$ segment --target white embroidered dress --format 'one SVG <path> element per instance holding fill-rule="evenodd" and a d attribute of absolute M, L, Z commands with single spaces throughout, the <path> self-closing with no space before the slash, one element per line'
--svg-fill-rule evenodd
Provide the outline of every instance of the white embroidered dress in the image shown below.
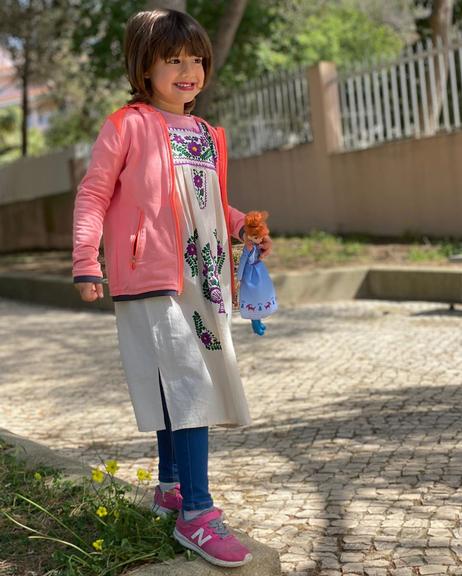
<path fill-rule="evenodd" d="M 181 225 L 184 257 L 184 290 L 180 296 L 159 296 L 115 303 L 120 350 L 139 431 L 151 431 L 165 428 L 161 402 L 158 374 L 160 375 L 173 430 L 212 425 L 245 425 L 251 422 L 231 337 L 232 304 L 230 260 L 233 256 L 228 253 L 228 235 L 221 200 L 218 176 L 216 169 L 217 159 L 215 147 L 205 125 L 196 123 L 195 118 L 162 112 L 169 126 L 170 143 L 174 161 L 177 193 L 182 205 Z"/>

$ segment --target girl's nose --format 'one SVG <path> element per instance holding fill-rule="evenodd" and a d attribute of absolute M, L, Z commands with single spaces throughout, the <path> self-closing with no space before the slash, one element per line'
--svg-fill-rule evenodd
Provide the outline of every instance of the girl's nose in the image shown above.
<path fill-rule="evenodd" d="M 193 69 L 193 64 L 189 62 L 185 61 L 187 62 L 183 62 L 181 72 L 183 75 L 187 75 L 191 73 Z"/>

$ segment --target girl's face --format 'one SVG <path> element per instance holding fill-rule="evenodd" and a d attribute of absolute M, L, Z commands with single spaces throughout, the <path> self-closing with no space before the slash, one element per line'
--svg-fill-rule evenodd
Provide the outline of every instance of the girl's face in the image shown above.
<path fill-rule="evenodd" d="M 188 55 L 183 47 L 178 56 L 171 57 L 167 60 L 159 59 L 152 65 L 150 70 L 144 76 L 150 79 L 153 90 L 153 94 L 152 101 L 155 106 L 163 110 L 179 114 L 184 114 L 184 105 L 188 102 L 192 101 L 203 88 L 204 80 L 204 71 L 201 57 Z"/>

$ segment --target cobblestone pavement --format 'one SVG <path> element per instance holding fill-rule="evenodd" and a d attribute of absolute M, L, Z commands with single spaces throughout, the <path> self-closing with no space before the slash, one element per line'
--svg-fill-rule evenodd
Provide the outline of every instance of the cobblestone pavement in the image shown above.
<path fill-rule="evenodd" d="M 211 438 L 210 484 L 217 505 L 224 508 L 230 523 L 280 551 L 284 575 L 346 575 L 386 576 L 462 574 L 461 484 L 462 472 L 462 356 L 462 312 L 449 313 L 444 305 L 415 303 L 343 302 L 282 311 L 269 320 L 265 338 L 253 337 L 248 323 L 237 318 L 233 328 L 242 374 L 254 419 L 252 427 L 234 430 L 214 429 Z M 100 458 L 116 457 L 121 464 L 121 476 L 134 481 L 137 466 L 156 470 L 154 434 L 138 433 L 121 369 L 117 347 L 114 317 L 106 313 L 65 311 L 0 300 L 0 425 L 93 464 Z"/>

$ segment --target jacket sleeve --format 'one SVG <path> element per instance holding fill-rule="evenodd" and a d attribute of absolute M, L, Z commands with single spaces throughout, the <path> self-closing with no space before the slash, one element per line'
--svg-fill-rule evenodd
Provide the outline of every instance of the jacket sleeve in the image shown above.
<path fill-rule="evenodd" d="M 230 225 L 231 235 L 237 239 L 243 240 L 244 230 L 245 214 L 242 212 L 230 206 L 229 207 L 229 211 Z"/>
<path fill-rule="evenodd" d="M 99 247 L 102 235 L 104 218 L 112 197 L 116 183 L 124 162 L 121 139 L 119 133 L 111 120 L 106 120 L 93 147 L 89 166 L 85 175 L 78 187 L 75 201 L 73 219 L 73 277 L 92 276 L 102 278 L 101 266 L 98 261 Z"/>

